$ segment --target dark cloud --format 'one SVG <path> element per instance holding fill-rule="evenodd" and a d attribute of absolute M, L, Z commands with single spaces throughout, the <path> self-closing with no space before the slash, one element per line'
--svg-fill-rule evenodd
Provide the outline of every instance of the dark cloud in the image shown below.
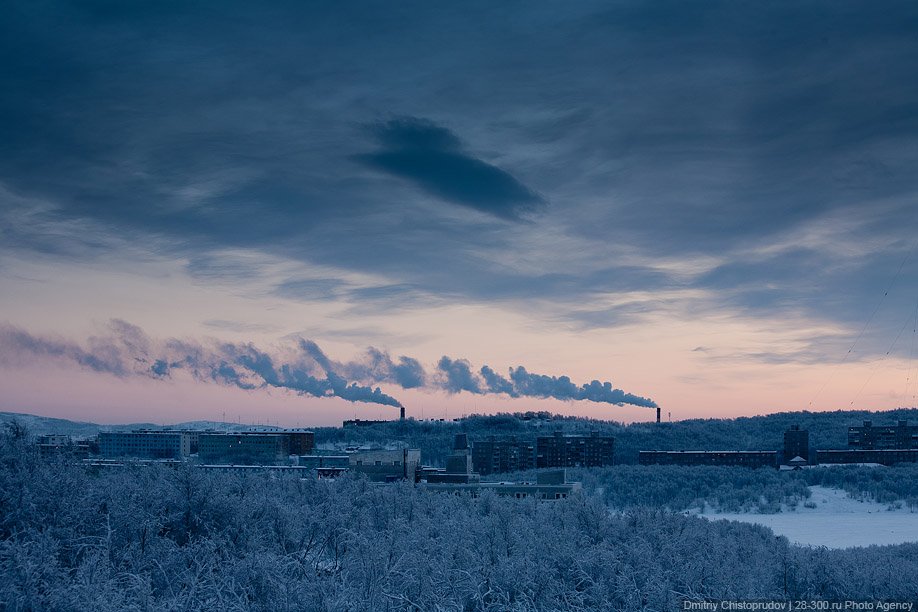
<path fill-rule="evenodd" d="M 224 3 L 221 11 L 186 3 L 158 3 L 156 8 L 105 3 L 27 3 L 0 19 L 0 143 L 0 238 L 4 247 L 60 259 L 123 256 L 126 243 L 186 259 L 195 278 L 253 283 L 262 277 L 256 266 L 222 264 L 220 254 L 237 247 L 301 262 L 386 277 L 386 288 L 357 293 L 292 277 L 277 292 L 291 299 L 338 299 L 383 304 L 505 300 L 544 303 L 562 318 L 576 303 L 575 326 L 608 327 L 641 315 L 588 304 L 599 292 L 651 291 L 685 282 L 652 265 L 655 258 L 719 257 L 733 261 L 695 284 L 718 295 L 717 303 L 748 305 L 755 314 L 797 306 L 811 316 L 849 323 L 872 294 L 867 278 L 899 258 L 900 244 L 918 233 L 914 210 L 918 90 L 918 4 L 896 0 L 882 5 L 827 1 L 802 4 L 585 2 L 558 6 L 476 2 L 452 9 L 411 2 L 396 12 L 386 2 L 345 5 Z M 840 240 L 871 247 L 883 262 L 851 255 L 842 269 L 823 265 L 828 249 L 823 243 L 760 263 L 746 251 L 779 242 L 797 229 L 840 217 L 854 225 Z M 542 270 L 495 262 L 557 252 L 560 260 Z M 804 299 L 810 286 L 846 299 Z M 429 196 L 490 215 L 460 215 L 463 209 L 432 202 Z M 619 262 L 621 252 L 640 254 L 645 265 Z M 579 249 L 591 256 L 568 263 L 561 257 Z M 530 224 L 493 222 L 520 218 L 536 208 Z"/>
<path fill-rule="evenodd" d="M 372 130 L 384 147 L 382 151 L 356 156 L 357 160 L 376 169 L 410 181 L 429 193 L 445 200 L 508 219 L 516 219 L 539 208 L 544 202 L 542 198 L 526 187 L 509 173 L 463 152 L 458 137 L 447 129 L 428 121 L 416 118 L 401 118 L 376 126 Z"/>

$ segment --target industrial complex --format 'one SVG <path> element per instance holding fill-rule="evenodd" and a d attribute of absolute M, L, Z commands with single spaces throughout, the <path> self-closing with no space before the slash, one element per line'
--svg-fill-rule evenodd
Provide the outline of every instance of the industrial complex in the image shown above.
<path fill-rule="evenodd" d="M 563 499 L 579 489 L 579 484 L 567 482 L 565 468 L 612 466 L 615 461 L 615 438 L 594 431 L 587 435 L 565 435 L 561 432 L 524 439 L 513 437 L 470 440 L 466 433 L 456 434 L 452 450 L 443 467 L 423 465 L 420 450 L 408 448 L 380 448 L 348 447 L 343 450 L 317 450 L 314 432 L 303 429 L 270 429 L 235 432 L 164 429 L 100 432 L 96 438 L 76 441 L 65 435 L 47 435 L 38 437 L 35 444 L 43 457 L 65 456 L 101 467 L 137 462 L 190 463 L 203 469 L 309 474 L 319 478 L 334 478 L 350 472 L 379 483 L 405 481 L 421 484 L 432 490 L 477 495 L 488 490 L 501 494 L 540 499 Z M 644 450 L 637 452 L 639 465 L 713 466 L 794 469 L 823 464 L 866 464 L 889 465 L 918 462 L 918 428 L 900 420 L 896 425 L 875 426 L 869 421 L 849 429 L 847 449 L 816 449 L 809 431 L 794 425 L 784 432 L 781 450 Z M 486 482 L 481 477 L 538 469 L 534 482 Z"/>

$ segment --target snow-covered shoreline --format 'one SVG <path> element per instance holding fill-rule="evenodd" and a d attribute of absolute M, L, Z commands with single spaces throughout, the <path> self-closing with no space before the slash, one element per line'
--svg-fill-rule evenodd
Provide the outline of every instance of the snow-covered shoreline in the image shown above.
<path fill-rule="evenodd" d="M 863 546 L 900 544 L 908 542 L 918 542 L 918 514 L 905 507 L 890 509 L 888 505 L 870 501 L 861 501 L 851 498 L 845 491 L 818 486 L 810 486 L 811 496 L 807 501 L 810 508 L 801 503 L 794 508 L 784 508 L 782 512 L 770 514 L 750 513 L 699 513 L 698 516 L 712 520 L 730 520 L 762 525 L 771 528 L 776 534 L 787 537 L 792 543 L 811 546 L 824 546 L 828 548 L 846 548 Z"/>

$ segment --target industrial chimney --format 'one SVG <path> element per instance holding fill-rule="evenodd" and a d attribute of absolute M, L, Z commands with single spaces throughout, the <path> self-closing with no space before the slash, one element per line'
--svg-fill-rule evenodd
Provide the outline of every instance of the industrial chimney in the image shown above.
<path fill-rule="evenodd" d="M 656 412 L 656 422 L 659 423 L 661 422 L 661 408 L 658 406 L 657 405 Z"/>
<path fill-rule="evenodd" d="M 404 421 L 405 419 L 405 410 L 404 406 L 401 406 L 400 409 L 400 420 Z M 659 413 L 658 416 L 659 418 Z"/>

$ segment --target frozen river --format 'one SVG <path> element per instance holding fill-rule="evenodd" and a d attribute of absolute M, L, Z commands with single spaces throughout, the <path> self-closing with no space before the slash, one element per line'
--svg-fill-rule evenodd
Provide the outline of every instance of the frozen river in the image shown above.
<path fill-rule="evenodd" d="M 905 508 L 889 511 L 888 505 L 854 500 L 843 491 L 815 486 L 810 488 L 812 496 L 808 501 L 815 503 L 816 508 L 806 508 L 801 504 L 795 509 L 772 514 L 738 513 L 707 513 L 698 515 L 713 520 L 733 520 L 763 525 L 772 529 L 776 534 L 786 536 L 792 543 L 833 548 L 845 548 L 859 546 L 898 544 L 909 542 L 918 542 L 918 514 Z"/>

